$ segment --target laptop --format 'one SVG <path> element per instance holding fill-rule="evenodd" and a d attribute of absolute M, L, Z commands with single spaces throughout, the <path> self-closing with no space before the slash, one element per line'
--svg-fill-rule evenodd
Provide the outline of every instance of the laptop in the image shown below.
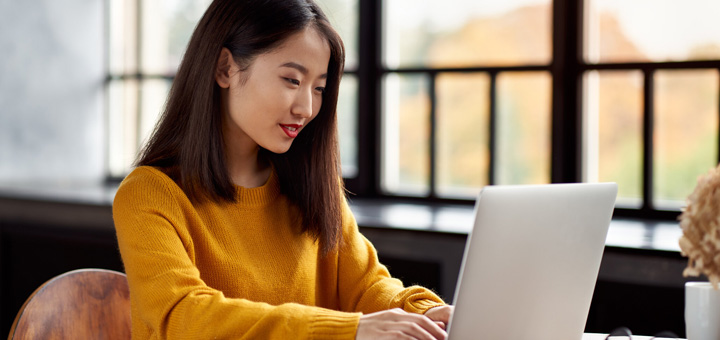
<path fill-rule="evenodd" d="M 474 228 L 469 235 L 454 299 L 455 312 L 448 326 L 449 340 L 480 339 L 501 340 L 580 340 L 583 334 L 617 194 L 617 183 L 575 183 L 569 184 L 486 186 L 476 200 Z"/>

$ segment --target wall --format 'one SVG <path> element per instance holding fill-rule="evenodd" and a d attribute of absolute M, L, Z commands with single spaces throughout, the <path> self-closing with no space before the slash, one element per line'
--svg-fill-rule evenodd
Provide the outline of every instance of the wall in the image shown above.
<path fill-rule="evenodd" d="M 104 0 L 0 0 L 0 181 L 29 181 L 62 182 L 93 181 L 104 178 L 105 128 L 103 110 L 104 46 L 105 33 L 103 16 Z"/>

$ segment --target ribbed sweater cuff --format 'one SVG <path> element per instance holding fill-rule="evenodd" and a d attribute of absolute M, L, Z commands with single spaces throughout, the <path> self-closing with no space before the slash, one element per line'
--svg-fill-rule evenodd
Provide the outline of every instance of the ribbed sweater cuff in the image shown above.
<path fill-rule="evenodd" d="M 360 317 L 363 313 L 350 313 L 321 309 L 316 313 L 311 323 L 310 332 L 313 339 L 321 340 L 328 339 L 342 339 L 355 340 L 357 329 Z"/>
<path fill-rule="evenodd" d="M 423 314 L 432 308 L 442 306 L 446 304 L 442 303 L 428 299 L 423 299 L 412 302 L 409 307 L 416 309 L 408 312 L 420 313 L 418 314 Z"/>

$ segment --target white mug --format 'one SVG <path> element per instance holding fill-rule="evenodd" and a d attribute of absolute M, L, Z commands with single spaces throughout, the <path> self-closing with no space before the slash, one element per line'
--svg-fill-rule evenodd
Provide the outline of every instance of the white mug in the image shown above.
<path fill-rule="evenodd" d="M 686 282 L 685 287 L 685 319 L 687 338 L 689 340 L 716 340 L 720 339 L 720 290 L 715 290 L 710 282 Z"/>

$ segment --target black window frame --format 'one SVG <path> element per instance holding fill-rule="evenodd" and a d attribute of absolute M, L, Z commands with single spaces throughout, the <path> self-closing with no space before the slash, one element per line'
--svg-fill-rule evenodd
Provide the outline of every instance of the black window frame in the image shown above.
<path fill-rule="evenodd" d="M 654 75 L 657 70 L 717 69 L 720 79 L 720 60 L 666 62 L 588 63 L 583 56 L 584 36 L 584 0 L 552 0 L 552 58 L 549 65 L 526 65 L 506 67 L 424 68 L 388 68 L 383 65 L 382 56 L 383 5 L 382 0 L 359 0 L 359 54 L 357 75 L 358 79 L 358 171 L 355 177 L 345 179 L 346 186 L 356 197 L 369 198 L 403 199 L 427 204 L 448 203 L 473 204 L 472 200 L 440 198 L 436 193 L 435 172 L 435 127 L 434 123 L 436 107 L 435 80 L 438 74 L 482 72 L 490 75 L 490 163 L 488 183 L 495 184 L 495 117 L 497 109 L 495 103 L 496 80 L 499 73 L 505 72 L 548 71 L 552 79 L 551 118 L 550 183 L 582 182 L 582 171 L 583 77 L 587 72 L 599 70 L 635 70 L 643 72 L 644 81 L 643 98 L 642 206 L 638 209 L 616 207 L 614 216 L 658 220 L 676 220 L 681 211 L 660 210 L 653 205 L 653 122 L 654 110 L 653 105 Z M 424 74 L 429 77 L 430 117 L 430 193 L 421 197 L 397 195 L 383 192 L 381 185 L 382 78 L 389 73 L 408 74 Z M 718 126 L 718 145 L 720 146 L 720 126 Z M 720 147 L 719 151 L 716 161 L 720 161 Z M 717 112 L 720 117 L 720 103 Z"/>

